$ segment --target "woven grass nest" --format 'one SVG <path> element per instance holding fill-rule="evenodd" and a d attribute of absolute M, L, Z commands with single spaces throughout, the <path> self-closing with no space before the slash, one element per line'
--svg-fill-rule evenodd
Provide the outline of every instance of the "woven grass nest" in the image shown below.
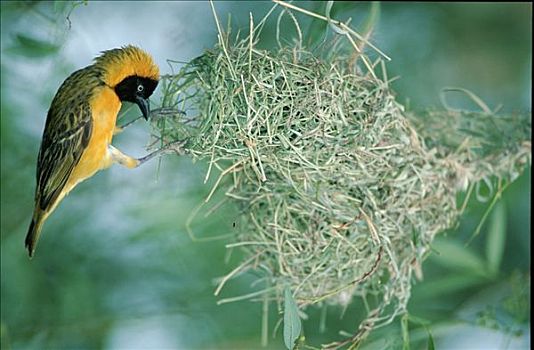
<path fill-rule="evenodd" d="M 223 279 L 216 292 L 229 280 L 251 269 L 258 271 L 266 289 L 256 289 L 245 298 L 284 302 L 284 289 L 289 288 L 299 309 L 322 303 L 346 305 L 356 298 L 364 299 L 367 316 L 356 329 L 351 341 L 362 339 L 371 329 L 388 323 L 406 308 L 414 278 L 420 277 L 422 264 L 436 235 L 455 226 L 463 208 L 456 198 L 461 191 L 476 192 L 481 181 L 509 183 L 531 162 L 531 116 L 497 116 L 480 102 L 482 112 L 436 111 L 415 115 L 398 103 L 386 78 L 375 72 L 377 65 L 357 52 L 346 54 L 332 49 L 317 56 L 298 44 L 271 51 L 257 49 L 259 29 L 251 27 L 248 38 L 232 40 L 221 32 L 218 45 L 184 66 L 180 71 L 164 78 L 162 108 L 187 110 L 187 118 L 179 113 L 170 118 L 156 118 L 155 125 L 166 140 L 188 140 L 185 149 L 193 158 L 209 162 L 208 177 L 217 177 L 213 191 L 222 191 L 239 206 L 242 213 L 238 233 L 231 239 L 246 252 L 244 260 Z"/>

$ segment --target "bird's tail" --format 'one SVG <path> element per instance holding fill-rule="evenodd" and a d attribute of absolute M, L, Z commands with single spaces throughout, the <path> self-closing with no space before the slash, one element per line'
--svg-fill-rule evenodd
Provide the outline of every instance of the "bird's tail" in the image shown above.
<path fill-rule="evenodd" d="M 38 213 L 35 213 L 30 224 L 25 240 L 25 246 L 28 251 L 29 257 L 32 258 L 39 238 L 44 221 L 44 217 Z"/>

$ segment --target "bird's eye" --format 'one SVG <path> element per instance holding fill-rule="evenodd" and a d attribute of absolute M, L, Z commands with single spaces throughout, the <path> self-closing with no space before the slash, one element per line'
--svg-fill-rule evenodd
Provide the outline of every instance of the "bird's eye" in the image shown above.
<path fill-rule="evenodd" d="M 144 86 L 142 85 L 138 85 L 137 90 L 137 92 L 143 92 L 144 90 Z"/>

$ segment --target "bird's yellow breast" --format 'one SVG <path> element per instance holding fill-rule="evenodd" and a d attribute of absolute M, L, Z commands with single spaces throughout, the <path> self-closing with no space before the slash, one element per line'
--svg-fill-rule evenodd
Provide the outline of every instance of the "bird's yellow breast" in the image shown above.
<path fill-rule="evenodd" d="M 116 123 L 117 116 L 121 106 L 121 103 L 115 92 L 110 88 L 106 86 L 101 88 L 99 92 L 95 93 L 90 103 L 92 114 L 92 129 L 88 144 L 68 180 L 66 188 L 68 192 L 79 182 L 91 176 L 99 170 L 109 167 L 112 163 L 108 148 L 111 143 Z"/>

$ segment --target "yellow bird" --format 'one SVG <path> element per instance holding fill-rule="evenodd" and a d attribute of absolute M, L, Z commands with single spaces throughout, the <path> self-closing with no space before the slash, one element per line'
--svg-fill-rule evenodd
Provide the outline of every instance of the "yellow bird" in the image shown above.
<path fill-rule="evenodd" d="M 63 83 L 57 92 L 48 111 L 37 163 L 37 184 L 35 194 L 35 206 L 32 219 L 25 241 L 29 256 L 32 257 L 44 222 L 62 200 L 77 184 L 93 175 L 98 171 L 110 167 L 114 162 L 130 168 L 135 168 L 163 150 L 159 150 L 137 160 L 126 155 L 111 145 L 113 135 L 121 131 L 116 125 L 117 115 L 124 101 L 136 103 L 147 121 L 150 113 L 148 100 L 159 82 L 159 69 L 149 54 L 132 45 L 106 51 L 95 59 L 93 64 L 72 73 Z"/>

